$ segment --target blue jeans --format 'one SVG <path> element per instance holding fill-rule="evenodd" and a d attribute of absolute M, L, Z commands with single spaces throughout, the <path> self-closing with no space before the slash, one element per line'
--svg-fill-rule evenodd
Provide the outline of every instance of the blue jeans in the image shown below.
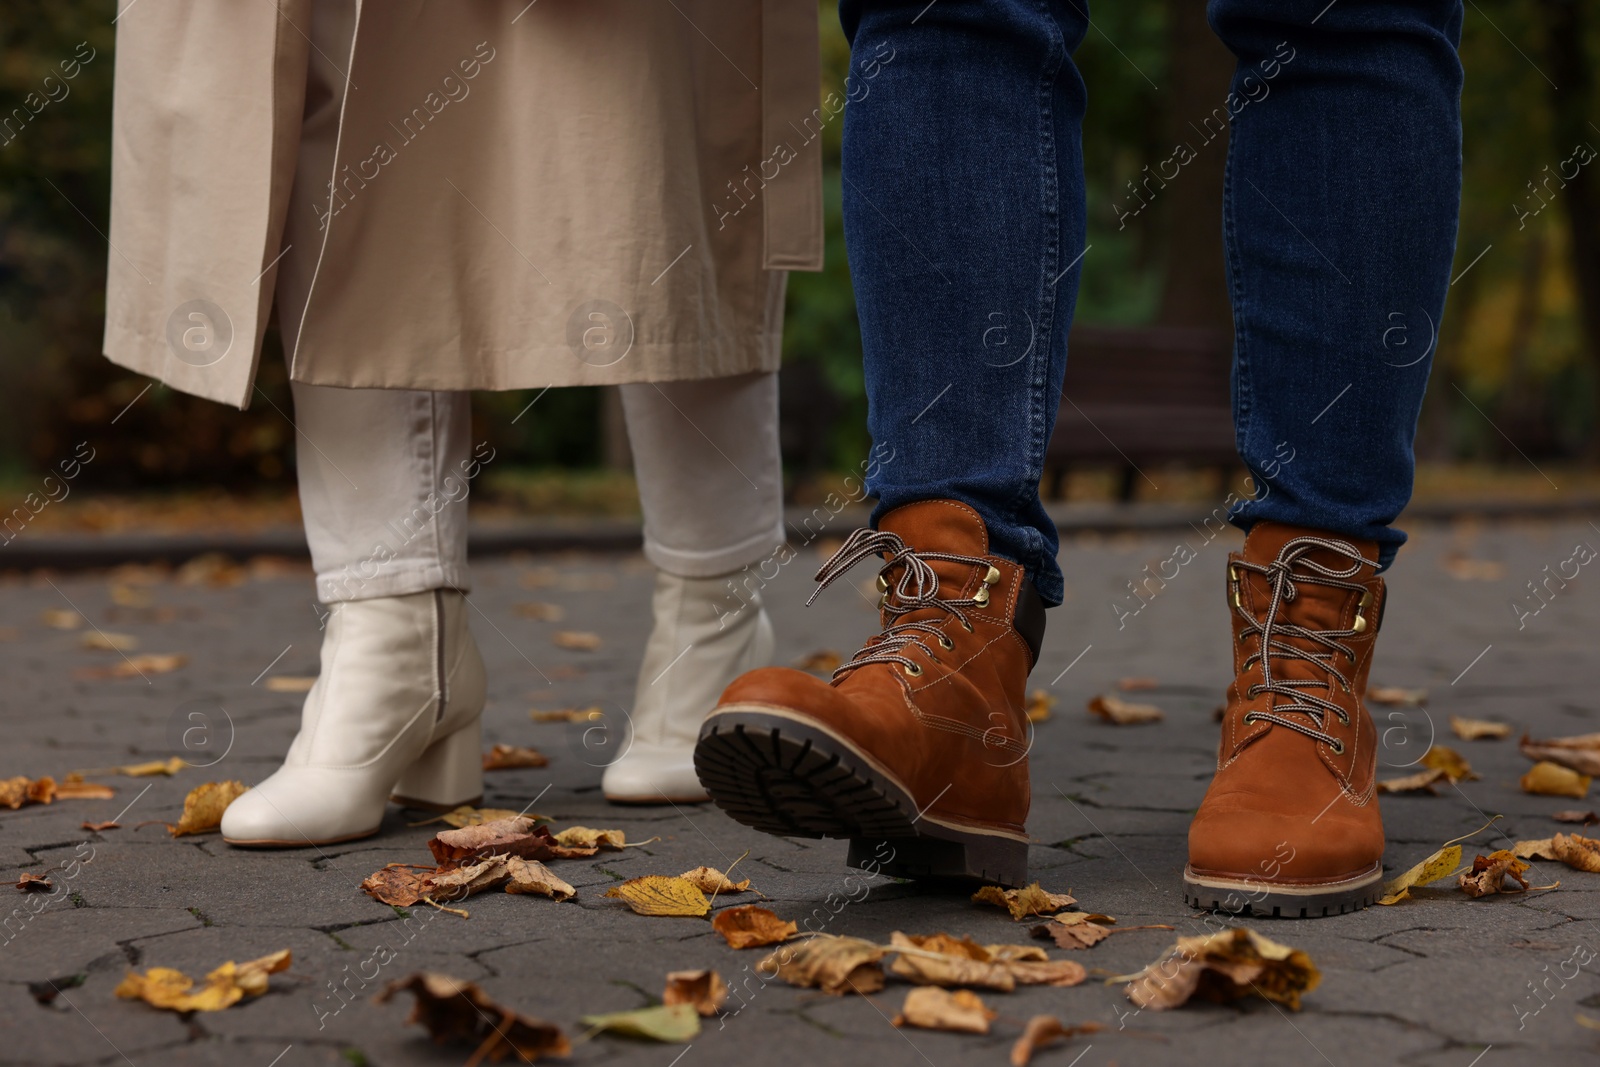
<path fill-rule="evenodd" d="M 1240 526 L 1268 519 L 1376 542 L 1386 567 L 1406 536 L 1391 525 L 1412 494 L 1414 437 L 1452 266 L 1460 190 L 1460 0 L 1210 0 L 1209 22 L 1239 61 L 1229 97 L 1182 103 L 1195 111 L 1196 137 L 1176 148 L 1163 176 L 1181 182 L 1185 150 L 1198 153 L 1224 120 L 1231 128 L 1223 223 L 1236 338 L 1232 383 L 1237 446 L 1259 489 L 1233 515 Z M 841 19 L 854 48 L 878 63 L 869 92 L 846 107 L 843 171 L 844 222 L 863 338 L 871 436 L 895 455 L 867 484 L 883 512 L 930 497 L 962 499 L 985 517 L 994 552 L 1024 564 L 1047 604 L 1063 599 L 1057 535 L 1037 491 L 1059 401 L 1079 272 L 1087 268 L 1081 129 L 1087 91 L 1070 58 L 1089 26 L 1083 0 L 842 0 Z"/>

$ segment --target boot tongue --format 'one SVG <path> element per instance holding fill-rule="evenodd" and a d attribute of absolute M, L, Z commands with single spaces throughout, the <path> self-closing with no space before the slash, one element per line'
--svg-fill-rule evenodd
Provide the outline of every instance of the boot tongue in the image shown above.
<path fill-rule="evenodd" d="M 985 556 L 989 553 L 987 528 L 978 513 L 966 504 L 950 500 L 928 500 L 901 506 L 885 514 L 878 524 L 879 530 L 896 534 L 911 548 L 919 553 L 939 552 L 971 556 Z M 972 578 L 976 568 L 972 565 L 936 559 L 926 561 L 940 579 L 940 599 L 956 598 Z M 937 609 L 928 609 L 899 617 L 897 621 L 904 622 L 927 619 L 936 621 L 945 615 Z M 903 567 L 895 567 L 887 576 L 892 588 L 902 575 Z"/>

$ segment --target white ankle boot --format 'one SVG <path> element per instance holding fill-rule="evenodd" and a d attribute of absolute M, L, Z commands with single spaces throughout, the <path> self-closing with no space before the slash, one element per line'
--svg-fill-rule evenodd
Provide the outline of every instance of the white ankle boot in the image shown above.
<path fill-rule="evenodd" d="M 441 809 L 480 801 L 482 792 L 481 712 L 485 701 L 485 669 L 468 627 L 464 596 L 454 590 L 436 590 L 410 595 L 335 603 L 328 618 L 321 654 L 321 672 L 304 704 L 301 727 L 280 770 L 230 804 L 220 824 L 224 839 L 234 845 L 292 847 L 347 841 L 377 833 L 388 800 Z"/>
<path fill-rule="evenodd" d="M 687 579 L 658 572 L 653 599 L 654 627 L 646 648 L 637 683 L 629 737 L 620 757 L 606 768 L 602 781 L 603 794 L 612 802 L 638 804 L 697 802 L 709 799 L 693 768 L 693 751 L 702 722 L 728 684 L 743 673 L 769 664 L 775 646 L 771 625 L 757 594 L 737 600 L 730 597 L 726 578 Z"/>

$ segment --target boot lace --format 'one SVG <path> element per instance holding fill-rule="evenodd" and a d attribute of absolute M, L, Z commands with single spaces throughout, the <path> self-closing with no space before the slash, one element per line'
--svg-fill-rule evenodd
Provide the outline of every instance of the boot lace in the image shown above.
<path fill-rule="evenodd" d="M 934 621 L 893 622 L 904 615 L 934 607 L 952 615 L 967 632 L 974 630 L 965 609 L 985 607 L 989 601 L 989 585 L 998 578 L 998 571 L 983 557 L 911 549 L 897 534 L 865 528 L 855 531 L 834 555 L 823 564 L 813 579 L 819 583 L 808 600 L 808 607 L 822 591 L 864 559 L 879 554 L 886 558 L 878 573 L 880 606 L 889 624 L 833 672 L 834 679 L 853 669 L 876 663 L 898 664 L 908 676 L 921 676 L 923 668 L 906 654 L 914 646 L 932 659 L 938 661 L 930 640 L 948 652 L 955 646 Z M 945 561 L 989 568 L 985 581 L 971 598 L 945 599 L 939 598 L 940 579 L 929 560 Z M 886 575 L 899 565 L 900 575 L 891 588 Z"/>
<path fill-rule="evenodd" d="M 1264 722 L 1285 727 L 1331 746 L 1337 755 L 1345 751 L 1343 742 L 1326 731 L 1329 714 L 1347 726 L 1351 718 L 1341 705 L 1311 690 L 1332 694 L 1335 681 L 1345 692 L 1351 692 L 1351 680 L 1340 667 L 1339 656 L 1347 657 L 1354 665 L 1355 653 L 1344 641 L 1365 631 L 1368 623 L 1364 613 L 1373 598 L 1366 584 L 1350 580 L 1365 566 L 1377 567 L 1376 561 L 1367 559 L 1348 542 L 1304 535 L 1287 541 L 1274 560 L 1264 565 L 1238 560 L 1230 562 L 1234 609 L 1244 622 L 1243 636 L 1259 635 L 1258 650 L 1243 662 L 1246 670 L 1259 659 L 1263 680 L 1249 687 L 1248 697 L 1271 694 L 1284 699 L 1266 711 L 1251 711 L 1244 716 L 1243 723 Z M 1352 628 L 1339 630 L 1311 629 L 1283 618 L 1283 606 L 1295 600 L 1300 584 L 1311 584 L 1362 592 L 1362 599 Z M 1238 586 L 1240 569 L 1264 575 L 1273 593 L 1265 614 L 1259 622 L 1243 605 Z M 1274 660 L 1298 660 L 1312 663 L 1328 676 L 1326 681 L 1276 677 L 1273 668 Z M 1329 567 L 1307 555 L 1319 548 L 1349 559 L 1349 567 Z M 1319 647 L 1308 650 L 1288 642 L 1295 638 Z"/>

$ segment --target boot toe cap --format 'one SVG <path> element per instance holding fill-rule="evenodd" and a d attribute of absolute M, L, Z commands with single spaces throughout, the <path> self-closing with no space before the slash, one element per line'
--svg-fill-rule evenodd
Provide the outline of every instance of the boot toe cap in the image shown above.
<path fill-rule="evenodd" d="M 1382 860 L 1384 837 L 1375 805 L 1357 806 L 1342 797 L 1324 811 L 1299 813 L 1294 808 L 1257 797 L 1225 796 L 1207 798 L 1191 825 L 1189 833 L 1189 866 L 1197 872 L 1254 880 L 1310 883 L 1341 880 L 1366 872 Z"/>
<path fill-rule="evenodd" d="M 667 803 L 698 803 L 709 799 L 709 795 L 699 781 L 693 765 L 692 748 L 670 749 L 636 743 L 616 761 L 606 767 L 602 777 L 602 790 L 607 799 L 616 803 L 658 804 Z"/>

